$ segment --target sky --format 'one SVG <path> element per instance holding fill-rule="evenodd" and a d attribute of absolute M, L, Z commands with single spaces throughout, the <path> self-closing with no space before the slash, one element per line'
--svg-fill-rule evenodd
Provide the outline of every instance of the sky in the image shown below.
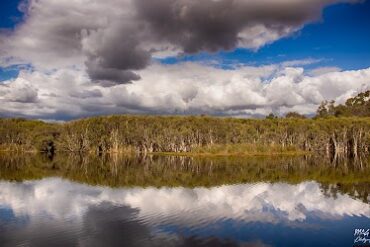
<path fill-rule="evenodd" d="M 334 100 L 341 104 L 348 98 L 370 88 L 370 0 L 262 0 L 258 1 L 242 0 L 39 0 L 18 1 L 5 0 L 0 3 L 0 117 L 22 117 L 49 120 L 66 120 L 98 115 L 117 114 L 153 114 L 180 115 L 203 114 L 239 117 L 262 117 L 270 113 L 281 115 L 293 111 L 312 116 L 322 100 Z"/>

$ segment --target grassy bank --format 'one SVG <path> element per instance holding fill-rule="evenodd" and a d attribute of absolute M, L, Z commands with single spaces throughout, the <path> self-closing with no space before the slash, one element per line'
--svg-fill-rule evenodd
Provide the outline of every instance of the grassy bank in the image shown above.
<path fill-rule="evenodd" d="M 307 155 L 312 152 L 301 150 L 293 146 L 284 147 L 280 145 L 272 145 L 250 144 L 228 144 L 224 145 L 216 144 L 206 146 L 194 148 L 191 152 L 166 152 L 150 153 L 155 155 L 184 156 L 200 156 L 204 157 L 225 156 L 282 156 L 288 156 Z"/>

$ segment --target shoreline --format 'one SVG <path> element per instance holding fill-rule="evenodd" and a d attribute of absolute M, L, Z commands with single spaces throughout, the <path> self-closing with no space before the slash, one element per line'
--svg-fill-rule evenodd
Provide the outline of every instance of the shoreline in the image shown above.
<path fill-rule="evenodd" d="M 267 153 L 269 152 L 263 153 L 264 152 L 258 153 L 259 152 L 251 153 L 209 153 L 191 152 L 185 153 L 187 152 L 156 152 L 146 153 L 152 155 L 173 156 L 194 157 L 264 157 L 285 156 L 294 156 L 311 155 L 312 153 L 313 152 L 303 151 L 295 151 L 293 152 L 273 152 Z"/>
<path fill-rule="evenodd" d="M 65 154 L 88 155 L 143 155 L 164 156 L 168 156 L 191 157 L 264 157 L 287 156 L 296 156 L 311 155 L 313 152 L 305 151 L 294 151 L 272 152 L 232 152 L 228 153 L 222 152 L 218 153 L 196 152 L 105 152 L 100 154 L 93 152 L 74 152 L 63 151 L 59 152 L 55 152 L 53 155 Z M 16 150 L 0 150 L 0 154 L 13 154 L 11 153 L 20 154 L 48 154 L 45 152 L 41 152 L 36 150 L 32 151 Z"/>

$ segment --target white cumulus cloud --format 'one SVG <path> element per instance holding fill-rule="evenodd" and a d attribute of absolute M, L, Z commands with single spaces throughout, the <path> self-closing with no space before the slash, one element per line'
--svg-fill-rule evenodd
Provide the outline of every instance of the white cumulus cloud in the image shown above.
<path fill-rule="evenodd" d="M 285 67 L 280 64 L 274 64 L 266 66 L 241 66 L 227 70 L 209 65 L 191 62 L 172 65 L 154 64 L 139 72 L 141 79 L 131 84 L 118 85 L 107 87 L 93 82 L 85 71 L 73 68 L 56 70 L 52 72 L 28 71 L 22 71 L 16 79 L 0 84 L 0 111 L 3 116 L 23 116 L 47 119 L 67 119 L 100 114 L 130 113 L 197 114 L 201 113 L 219 115 L 242 116 L 247 117 L 267 114 L 272 111 L 279 114 L 283 114 L 290 111 L 297 111 L 303 114 L 313 114 L 322 100 L 335 100 L 339 103 L 343 103 L 347 98 L 370 87 L 370 69 L 347 71 L 334 71 L 316 75 L 307 74 L 303 67 Z"/>

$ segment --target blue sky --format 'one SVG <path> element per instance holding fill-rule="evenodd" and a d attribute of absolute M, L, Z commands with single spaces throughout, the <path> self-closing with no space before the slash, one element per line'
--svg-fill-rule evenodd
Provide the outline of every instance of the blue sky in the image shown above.
<path fill-rule="evenodd" d="M 20 21 L 21 17 L 22 17 L 22 13 L 19 11 L 18 6 L 20 2 L 19 0 L 12 0 L 10 1 L 2 1 L 1 5 L 0 14 L 0 28 L 13 28 L 18 21 Z"/>
<path fill-rule="evenodd" d="M 20 22 L 22 17 L 22 13 L 18 10 L 19 1 L 15 0 L 13 1 L 2 1 L 0 11 L 0 29 L 14 29 L 15 25 L 19 22 Z M 3 81 L 11 78 L 15 78 L 18 74 L 18 70 L 15 68 L 7 68 L 7 69 L 0 67 L 0 81 Z"/>

